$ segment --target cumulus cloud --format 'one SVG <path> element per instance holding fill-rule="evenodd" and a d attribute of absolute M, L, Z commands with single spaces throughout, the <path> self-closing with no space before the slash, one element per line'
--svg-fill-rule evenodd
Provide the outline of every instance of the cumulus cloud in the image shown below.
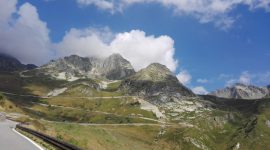
<path fill-rule="evenodd" d="M 193 88 L 192 87 L 192 91 L 196 94 L 204 95 L 210 93 L 202 86 L 198 86 Z"/>
<path fill-rule="evenodd" d="M 121 54 L 131 62 L 136 70 L 140 69 L 145 67 L 151 63 L 156 62 L 166 65 L 171 71 L 175 71 L 175 70 L 177 66 L 177 62 L 178 61 L 173 58 L 175 52 L 173 39 L 168 36 L 164 35 L 158 37 L 152 36 L 154 35 L 147 36 L 145 32 L 138 30 L 133 30 L 129 32 L 121 33 L 117 34 L 115 38 L 111 43 L 110 45 L 113 52 L 119 53 Z"/>
<path fill-rule="evenodd" d="M 17 0 L 1 0 L 0 3 L 0 22 L 2 26 L 4 22 L 5 23 L 10 19 L 12 12 L 13 14 L 16 10 L 16 6 Z"/>
<path fill-rule="evenodd" d="M 114 8 L 114 3 L 112 1 L 106 0 L 77 0 L 77 3 L 81 5 L 94 5 L 101 9 L 108 10 L 113 10 Z"/>
<path fill-rule="evenodd" d="M 173 39 L 166 35 L 156 37 L 152 35 L 146 35 L 145 31 L 137 30 L 131 30 L 130 32 L 126 32 L 113 34 L 108 28 L 102 29 L 96 29 L 91 28 L 82 30 L 76 29 L 72 29 L 68 32 L 66 34 L 61 42 L 54 46 L 59 50 L 60 56 L 64 56 L 72 54 L 76 54 L 82 56 L 94 56 L 105 57 L 113 53 L 119 53 L 125 58 L 130 61 L 134 68 L 137 70 L 144 68 L 151 63 L 156 62 L 166 65 L 171 71 L 175 71 L 177 64 L 177 60 L 174 59 L 174 52 L 175 52 Z"/>
<path fill-rule="evenodd" d="M 269 85 L 270 83 L 270 73 L 269 71 L 261 73 L 251 73 L 247 71 L 242 72 L 238 77 L 236 77 L 231 75 L 226 78 L 224 78 L 226 81 L 225 85 L 227 86 L 231 86 L 235 84 L 236 83 L 242 83 L 247 85 L 250 84 L 267 85 Z"/>
<path fill-rule="evenodd" d="M 173 10 L 175 14 L 182 15 L 189 15 L 194 17 L 198 19 L 201 23 L 205 23 L 212 22 L 217 26 L 223 29 L 229 28 L 235 21 L 238 18 L 229 14 L 238 6 L 243 5 L 247 6 L 250 10 L 259 9 L 259 8 L 269 12 L 270 10 L 270 0 L 75 0 L 81 5 L 95 5 L 101 9 L 113 11 L 113 12 L 118 11 L 123 11 L 123 9 L 135 4 L 143 4 L 156 3 Z"/>
<path fill-rule="evenodd" d="M 180 73 L 176 75 L 176 76 L 181 83 L 185 85 L 189 84 L 192 78 L 192 77 L 189 73 L 188 71 L 184 70 L 180 72 L 178 72 Z"/>
<path fill-rule="evenodd" d="M 250 84 L 251 80 L 251 75 L 246 71 L 242 73 L 239 78 L 239 82 L 245 84 Z"/>
<path fill-rule="evenodd" d="M 112 36 L 111 32 L 108 28 L 98 29 L 91 28 L 79 30 L 81 29 L 79 29 L 71 28 L 66 34 L 63 38 L 61 42 L 55 44 L 54 48 L 57 49 L 57 56 L 63 57 L 64 56 L 68 56 L 74 54 L 87 57 L 90 56 L 101 57 L 105 57 L 111 54 L 112 53 L 109 46 L 105 41 L 105 37 L 107 38 Z"/>
<path fill-rule="evenodd" d="M 24 63 L 33 63 L 39 65 L 46 63 L 53 57 L 60 57 L 75 54 L 82 56 L 92 56 L 105 57 L 113 53 L 120 53 L 125 58 L 130 61 L 136 70 L 138 70 L 145 67 L 151 63 L 156 62 L 166 65 L 170 70 L 175 71 L 177 64 L 177 60 L 174 59 L 174 43 L 173 39 L 165 35 L 160 36 L 148 35 L 143 31 L 139 30 L 132 30 L 129 32 L 117 33 L 113 33 L 108 27 L 96 29 L 97 28 L 77 29 L 73 28 L 67 31 L 61 42 L 57 43 L 52 43 L 49 36 L 49 30 L 46 23 L 40 19 L 37 9 L 32 5 L 28 3 L 25 3 L 20 6 L 16 7 L 17 3 L 17 0 L 0 0 L 0 53 L 4 53 L 9 54 L 17 58 Z M 106 2 L 91 0 L 81 0 L 80 3 L 87 3 L 106 4 Z"/>
<path fill-rule="evenodd" d="M 197 82 L 200 83 L 207 83 L 209 81 L 206 79 L 197 79 Z"/>
<path fill-rule="evenodd" d="M 238 78 L 232 78 L 226 81 L 226 86 L 231 86 L 235 84 L 236 83 L 240 83 L 248 85 L 251 84 L 252 76 L 248 71 L 243 71 L 245 72 L 242 72 Z"/>
<path fill-rule="evenodd" d="M 0 3 L 0 52 L 9 54 L 19 59 L 24 63 L 31 63 L 40 64 L 44 63 L 49 60 L 50 46 L 49 30 L 48 29 L 46 23 L 40 20 L 37 10 L 34 6 L 28 3 L 22 4 L 18 9 L 16 8 L 17 0 L 1 0 Z"/>

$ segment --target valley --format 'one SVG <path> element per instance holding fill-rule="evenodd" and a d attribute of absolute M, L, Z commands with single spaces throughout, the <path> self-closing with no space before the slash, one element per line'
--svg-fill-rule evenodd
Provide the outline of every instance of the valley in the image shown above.
<path fill-rule="evenodd" d="M 39 68 L 28 71 L 16 71 L 8 72 L 3 70 L 0 74 L 0 111 L 5 113 L 8 118 L 23 123 L 27 127 L 46 134 L 75 145 L 83 149 L 103 149 L 124 150 L 128 149 L 132 150 L 139 149 L 169 149 L 200 149 L 209 150 L 218 148 L 223 149 L 270 149 L 268 142 L 270 139 L 270 127 L 269 123 L 270 117 L 270 99 L 266 97 L 261 99 L 251 99 L 253 100 L 219 98 L 215 96 L 207 95 L 196 95 L 190 90 L 180 83 L 177 79 L 165 66 L 158 64 L 152 64 L 147 68 L 135 73 L 129 74 L 123 79 L 118 78 L 114 80 L 107 79 L 105 74 L 101 77 L 79 77 L 80 70 L 72 74 L 74 70 L 70 70 L 71 74 L 65 79 L 59 79 L 56 75 L 51 76 Z M 54 67 L 48 72 L 61 73 L 58 67 Z M 71 69 L 74 62 L 70 60 L 72 63 L 67 64 Z M 74 81 L 68 80 L 73 75 Z M 121 67 L 116 67 L 118 71 L 121 71 Z"/>

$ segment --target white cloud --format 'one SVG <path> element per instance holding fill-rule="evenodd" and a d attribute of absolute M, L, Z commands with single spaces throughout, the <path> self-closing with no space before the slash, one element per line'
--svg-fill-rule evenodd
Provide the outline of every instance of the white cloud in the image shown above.
<path fill-rule="evenodd" d="M 270 84 L 270 73 L 269 71 L 265 72 L 257 73 L 251 73 L 247 71 L 243 71 L 238 77 L 232 76 L 234 75 L 224 76 L 224 78 L 220 78 L 220 79 L 224 79 L 226 82 L 225 81 L 225 86 L 231 86 L 235 84 L 236 83 L 242 83 L 248 85 L 248 84 L 263 85 L 263 86 L 268 85 Z"/>
<path fill-rule="evenodd" d="M 61 57 L 70 55 L 75 54 L 81 56 L 93 56 L 106 57 L 106 56 L 111 54 L 111 52 L 109 46 L 102 39 L 104 33 L 104 37 L 106 37 L 105 34 L 109 34 L 107 35 L 110 36 L 110 30 L 106 28 L 98 30 L 93 28 L 90 28 L 81 30 L 72 28 L 65 35 L 60 43 L 55 44 L 55 49 L 57 49 L 57 55 Z"/>
<path fill-rule="evenodd" d="M 4 23 L 8 22 L 11 16 L 11 14 L 15 12 L 16 10 L 16 6 L 17 0 L 1 0 L 0 3 L 0 21 L 1 25 Z"/>
<path fill-rule="evenodd" d="M 175 71 L 175 70 L 177 66 L 177 62 L 178 61 L 173 58 L 175 52 L 173 39 L 168 36 L 164 35 L 157 37 L 156 37 L 152 35 L 149 36 L 145 34 L 145 32 L 138 30 L 131 30 L 133 31 L 122 33 L 118 33 L 115 38 L 111 43 L 110 46 L 113 52 L 119 53 L 131 62 L 136 70 L 143 68 L 147 66 L 151 63 L 156 62 L 166 65 L 171 71 Z"/>
<path fill-rule="evenodd" d="M 205 88 L 201 86 L 197 86 L 197 87 L 192 88 L 192 91 L 196 94 L 204 95 L 209 93 Z"/>
<path fill-rule="evenodd" d="M 114 3 L 112 1 L 106 0 L 77 0 L 77 3 L 81 5 L 94 5 L 101 9 L 108 10 L 113 10 L 114 8 Z"/>
<path fill-rule="evenodd" d="M 125 58 L 130 61 L 134 68 L 137 70 L 144 68 L 151 63 L 156 62 L 166 65 L 170 70 L 175 71 L 177 65 L 177 61 L 173 58 L 175 50 L 174 47 L 174 41 L 168 36 L 163 35 L 163 36 L 156 37 L 152 35 L 146 35 L 145 31 L 136 30 L 132 30 L 129 32 L 119 33 L 113 34 L 108 28 L 102 29 L 96 29 L 91 28 L 82 30 L 76 29 L 72 29 L 68 32 L 67 32 L 62 41 L 55 46 L 60 52 L 59 56 L 64 56 L 72 54 L 76 54 L 82 56 L 97 56 L 104 57 L 109 55 L 113 53 L 119 53 Z"/>
<path fill-rule="evenodd" d="M 40 64 L 44 63 L 49 60 L 50 47 L 49 31 L 45 22 L 41 21 L 37 12 L 37 9 L 32 5 L 28 3 L 23 4 L 16 10 L 17 0 L 1 0 L 0 3 L 0 52 L 9 54 L 19 59 L 24 63 L 33 63 Z M 15 13 L 16 17 L 13 17 Z"/>
<path fill-rule="evenodd" d="M 207 83 L 209 81 L 206 79 L 197 79 L 197 82 L 200 83 Z"/>
<path fill-rule="evenodd" d="M 248 71 L 245 71 L 241 73 L 239 77 L 240 78 L 232 78 L 226 81 L 226 86 L 231 86 L 235 84 L 236 83 L 240 83 L 248 85 L 251 84 L 251 81 L 253 77 L 252 76 Z"/>
<path fill-rule="evenodd" d="M 245 84 L 250 84 L 251 80 L 251 75 L 246 71 L 242 73 L 239 78 L 239 82 Z"/>
<path fill-rule="evenodd" d="M 232 74 L 225 74 L 223 73 L 219 75 L 218 80 L 222 80 L 230 78 L 234 77 L 233 76 Z"/>
<path fill-rule="evenodd" d="M 173 39 L 165 35 L 155 37 L 154 35 L 146 35 L 145 31 L 137 30 L 131 30 L 130 32 L 116 33 L 111 32 L 107 27 L 99 29 L 92 28 L 82 29 L 70 29 L 59 43 L 51 43 L 47 26 L 46 22 L 41 21 L 37 10 L 34 6 L 28 3 L 24 3 L 16 9 L 17 1 L 15 0 L 0 0 L 0 53 L 7 53 L 17 58 L 24 63 L 34 63 L 40 65 L 48 62 L 53 56 L 58 57 L 74 54 L 82 56 L 95 56 L 104 57 L 114 53 L 120 53 L 122 56 L 130 61 L 136 70 L 138 70 L 145 67 L 151 63 L 156 62 L 166 65 L 170 70 L 175 71 L 178 62 L 173 58 L 175 50 L 174 49 L 174 43 Z M 87 1 L 90 3 L 92 2 L 97 3 L 101 3 L 101 1 Z"/>
<path fill-rule="evenodd" d="M 176 76 L 181 83 L 185 85 L 189 84 L 192 78 L 192 76 L 185 70 L 182 71 L 178 74 Z"/>
<path fill-rule="evenodd" d="M 236 83 L 238 83 L 238 80 L 236 79 L 228 79 L 230 80 L 226 81 L 225 86 L 228 87 L 232 86 Z"/>
<path fill-rule="evenodd" d="M 263 9 L 266 11 L 270 11 L 270 0 L 75 0 L 81 5 L 95 5 L 101 9 L 113 11 L 123 11 L 123 9 L 135 4 L 144 4 L 155 3 L 160 4 L 165 7 L 173 10 L 175 14 L 182 15 L 189 15 L 194 17 L 198 19 L 201 23 L 205 23 L 212 22 L 217 26 L 223 29 L 229 28 L 235 21 L 238 18 L 229 14 L 238 6 L 245 5 L 251 10 L 258 9 Z"/>

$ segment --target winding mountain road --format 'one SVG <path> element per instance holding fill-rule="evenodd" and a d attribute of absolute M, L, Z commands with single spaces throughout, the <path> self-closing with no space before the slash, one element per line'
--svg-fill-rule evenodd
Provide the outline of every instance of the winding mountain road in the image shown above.
<path fill-rule="evenodd" d="M 16 124 L 15 122 L 8 120 L 6 120 L 2 118 L 1 120 L 0 118 L 0 149 L 3 150 L 43 150 L 42 148 L 16 131 L 14 128 L 15 128 Z"/>

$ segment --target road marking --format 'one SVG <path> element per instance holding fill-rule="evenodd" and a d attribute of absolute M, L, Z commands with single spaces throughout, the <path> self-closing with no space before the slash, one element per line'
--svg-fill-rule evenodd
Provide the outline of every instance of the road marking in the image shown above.
<path fill-rule="evenodd" d="M 39 145 L 29 138 L 27 137 L 15 130 L 15 128 L 13 128 L 12 131 L 13 131 L 21 136 L 30 142 L 34 145 L 39 149 L 42 150 L 46 150 L 43 148 Z"/>

